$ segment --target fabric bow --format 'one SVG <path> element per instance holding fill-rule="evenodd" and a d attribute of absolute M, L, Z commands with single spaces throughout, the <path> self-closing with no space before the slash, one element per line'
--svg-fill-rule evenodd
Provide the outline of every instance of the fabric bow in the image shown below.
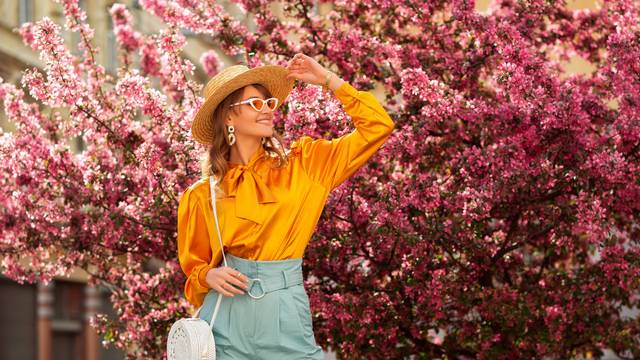
<path fill-rule="evenodd" d="M 236 197 L 235 207 L 236 217 L 243 218 L 261 224 L 263 223 L 265 213 L 261 208 L 260 204 L 277 202 L 276 198 L 264 182 L 261 176 L 257 173 L 251 163 L 247 165 L 239 165 L 230 169 L 227 175 L 229 187 L 227 193 L 227 197 Z"/>

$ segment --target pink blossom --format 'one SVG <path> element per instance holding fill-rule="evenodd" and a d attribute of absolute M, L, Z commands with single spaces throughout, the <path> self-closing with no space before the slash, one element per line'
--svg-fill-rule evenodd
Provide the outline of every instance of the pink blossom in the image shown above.
<path fill-rule="evenodd" d="M 123 4 L 115 4 L 111 7 L 110 12 L 114 26 L 114 30 L 118 43 L 127 51 L 132 51 L 136 49 L 140 46 L 141 36 L 138 32 L 134 31 L 132 24 L 133 20 L 131 15 Z"/>
<path fill-rule="evenodd" d="M 221 69 L 224 64 L 222 62 L 219 58 L 217 54 L 214 50 L 210 50 L 203 53 L 200 58 L 200 62 L 208 76 L 212 77 L 216 75 Z"/>
<path fill-rule="evenodd" d="M 637 216 L 640 206 L 638 105 L 640 101 L 638 0 L 607 1 L 594 10 L 570 11 L 561 1 L 494 1 L 482 15 L 474 10 L 472 2 L 395 2 L 387 0 L 334 1 L 328 13 L 318 13 L 308 2 L 284 3 L 282 16 L 273 13 L 272 2 L 236 0 L 242 16 L 231 15 L 220 3 L 204 1 L 142 0 L 140 6 L 165 24 L 160 32 L 139 33 L 126 6 L 116 3 L 110 8 L 121 68 L 111 75 L 96 60 L 100 51 L 92 41 L 94 32 L 77 0 L 59 0 L 64 17 L 64 29 L 80 35 L 80 44 L 64 44 L 61 25 L 45 17 L 18 28 L 26 46 L 39 53 L 43 67 L 25 70 L 18 86 L 0 80 L 0 94 L 4 115 L 16 131 L 0 133 L 0 252 L 5 275 L 19 282 L 49 281 L 77 266 L 93 269 L 89 284 L 109 286 L 118 317 L 112 320 L 98 313 L 91 321 L 101 334 L 110 334 L 105 343 L 127 351 L 127 358 L 163 358 L 169 324 L 193 311 L 182 295 L 183 275 L 175 255 L 175 220 L 178 195 L 199 176 L 198 158 L 204 150 L 192 141 L 189 131 L 192 117 L 204 101 L 194 64 L 181 53 L 190 40 L 181 31 L 187 28 L 201 40 L 216 45 L 197 59 L 209 78 L 223 69 L 222 57 L 250 66 L 285 64 L 296 51 L 308 54 L 362 92 L 374 93 L 396 124 L 396 130 L 375 155 L 331 194 L 305 255 L 307 283 L 317 342 L 351 358 L 457 357 L 487 359 L 553 358 L 611 347 L 620 354 L 637 348 L 635 323 L 620 314 L 621 305 L 638 307 Z M 302 136 L 331 139 L 354 131 L 353 122 L 336 96 L 299 81 L 275 119 L 287 145 Z M 564 67 L 570 56 L 579 56 L 594 65 L 592 73 L 564 76 Z M 86 146 L 80 153 L 71 152 L 68 139 L 81 136 Z M 245 26 L 244 14 L 253 18 L 255 29 Z M 34 259 L 27 267 L 19 260 L 25 256 Z"/>

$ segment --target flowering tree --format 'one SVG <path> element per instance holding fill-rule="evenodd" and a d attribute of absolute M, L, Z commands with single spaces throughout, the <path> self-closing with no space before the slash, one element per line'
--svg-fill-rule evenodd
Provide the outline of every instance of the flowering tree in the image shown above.
<path fill-rule="evenodd" d="M 99 316 L 95 324 L 108 341 L 126 350 L 130 358 L 162 358 L 170 324 L 191 309 L 182 297 L 184 278 L 176 261 L 175 218 L 179 194 L 198 177 L 201 149 L 188 134 L 190 120 L 201 103 L 201 85 L 189 80 L 195 66 L 179 55 L 185 41 L 179 30 L 185 28 L 214 40 L 229 55 L 243 54 L 249 67 L 270 63 L 283 65 L 295 52 L 309 54 L 361 90 L 370 90 L 378 82 L 386 96 L 385 105 L 396 122 L 396 132 L 369 163 L 333 192 L 304 258 L 318 342 L 336 350 L 341 358 L 438 358 L 565 358 L 588 353 L 598 358 L 606 347 L 625 358 L 640 357 L 638 322 L 621 311 L 637 307 L 640 266 L 637 219 L 640 212 L 640 66 L 639 0 L 608 1 L 595 11 L 569 11 L 563 1 L 495 1 L 486 15 L 475 12 L 473 1 L 335 1 L 327 15 L 317 15 L 312 1 L 282 1 L 285 21 L 275 16 L 271 1 L 232 1 L 252 14 L 258 29 L 252 33 L 212 1 L 140 0 L 141 6 L 167 23 L 167 29 L 149 36 L 135 31 L 128 10 L 118 3 L 110 9 L 121 54 L 117 79 L 94 61 L 93 34 L 75 0 L 63 0 L 66 28 L 80 34 L 82 55 L 76 60 L 60 40 L 60 28 L 47 18 L 19 29 L 26 43 L 41 54 L 45 69 L 25 71 L 22 82 L 37 103 L 26 104 L 23 92 L 11 84 L 0 84 L 5 113 L 18 129 L 0 139 L 0 251 L 4 273 L 19 281 L 47 280 L 78 265 L 89 272 L 91 282 L 110 285 L 119 317 L 115 322 Z M 277 116 L 278 127 L 289 141 L 303 134 L 327 138 L 341 135 L 353 129 L 337 101 L 312 86 L 298 86 Z M 594 64 L 593 73 L 564 77 L 562 63 L 575 54 Z M 212 76 L 222 67 L 214 52 L 202 55 L 202 67 Z M 65 141 L 81 135 L 89 146 L 80 154 L 73 154 Z M 166 264 L 157 272 L 145 272 L 143 264 L 153 258 Z M 33 261 L 26 268 L 18 260 L 26 255 Z M 153 88 L 151 79 L 159 79 L 160 89 Z"/>

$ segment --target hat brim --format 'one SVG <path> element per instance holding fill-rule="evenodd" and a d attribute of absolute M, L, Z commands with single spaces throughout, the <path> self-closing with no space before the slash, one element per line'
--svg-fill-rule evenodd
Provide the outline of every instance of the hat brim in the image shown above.
<path fill-rule="evenodd" d="M 245 86 L 255 83 L 263 85 L 271 92 L 272 96 L 278 98 L 278 106 L 276 110 L 284 103 L 294 86 L 295 82 L 294 78 L 287 79 L 288 71 L 285 67 L 278 65 L 266 65 L 253 68 L 234 76 L 228 80 L 210 96 L 209 96 L 198 110 L 192 123 L 191 129 L 192 135 L 195 140 L 203 144 L 211 144 L 214 134 L 212 116 L 218 104 L 234 91 Z"/>

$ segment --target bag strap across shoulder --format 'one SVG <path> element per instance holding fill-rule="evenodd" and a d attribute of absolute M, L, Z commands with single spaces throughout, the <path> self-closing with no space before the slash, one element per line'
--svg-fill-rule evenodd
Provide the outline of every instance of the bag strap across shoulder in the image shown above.
<path fill-rule="evenodd" d="M 224 266 L 228 266 L 224 252 L 224 249 L 218 220 L 216 204 L 215 183 L 216 182 L 213 175 L 209 178 L 210 182 L 210 186 L 212 206 L 214 215 L 219 242 L 220 242 L 221 250 L 223 257 Z"/>
<path fill-rule="evenodd" d="M 209 178 L 211 197 L 212 206 L 218 237 L 220 243 L 220 247 L 223 257 L 224 266 L 228 266 L 224 252 L 224 248 L 218 220 L 216 202 L 215 183 L 216 183 L 215 179 L 212 174 Z M 215 309 L 209 322 L 211 328 L 213 329 L 213 324 L 219 310 L 222 298 L 222 294 L 218 294 L 218 297 Z M 193 318 L 197 318 L 199 313 L 204 305 L 203 303 L 198 309 L 193 316 Z"/>

